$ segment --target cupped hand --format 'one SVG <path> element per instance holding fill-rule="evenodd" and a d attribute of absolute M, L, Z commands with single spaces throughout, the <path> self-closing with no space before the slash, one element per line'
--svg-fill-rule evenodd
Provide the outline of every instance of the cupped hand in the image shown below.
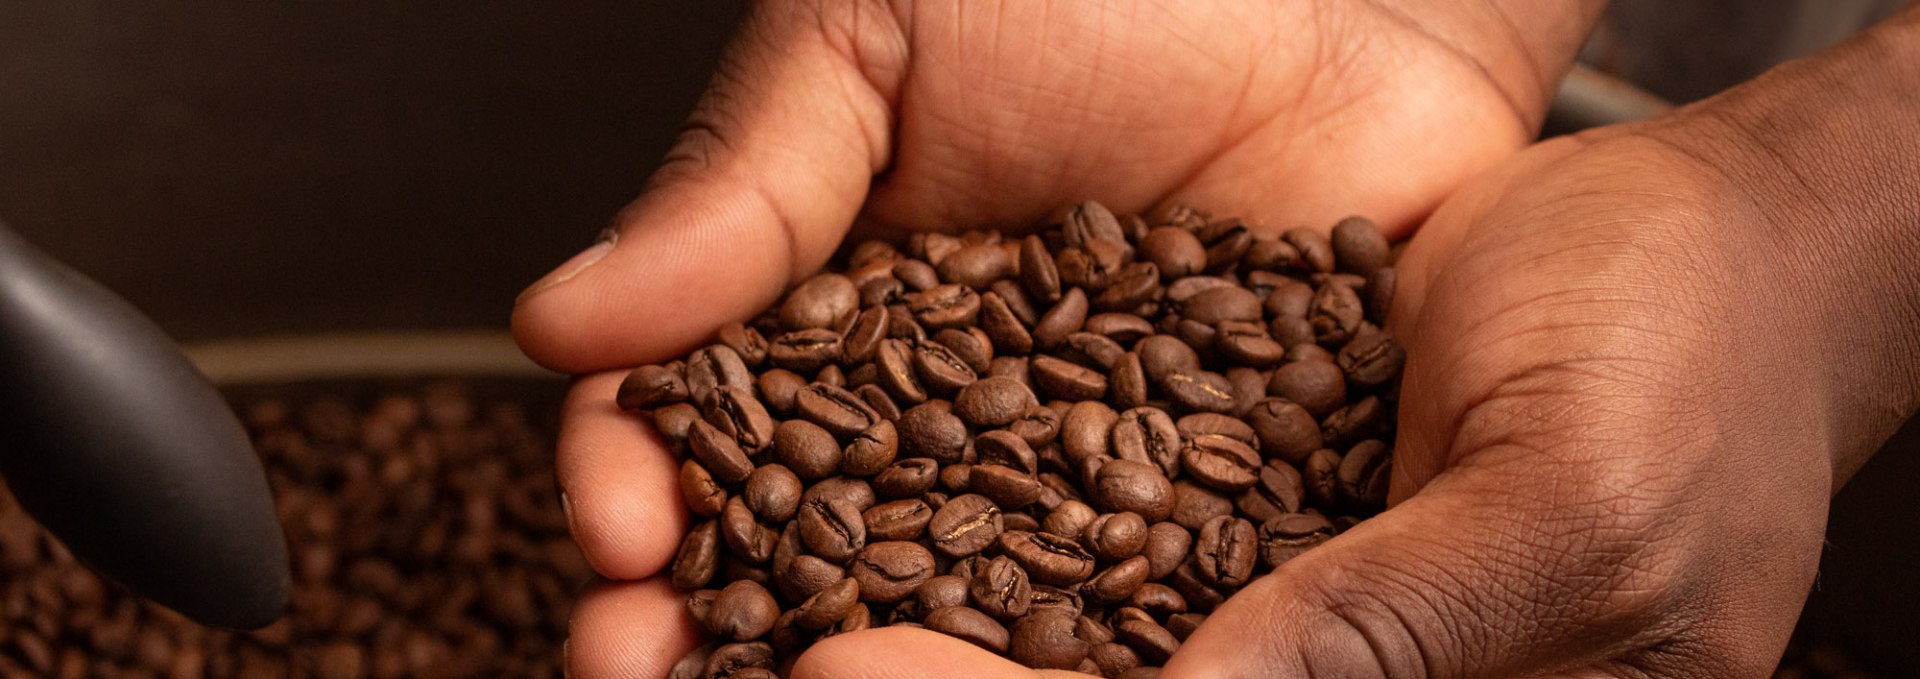
<path fill-rule="evenodd" d="M 601 240 L 524 293 L 513 315 L 516 337 L 532 358 L 560 371 L 584 373 L 628 367 L 685 352 L 724 322 L 747 317 L 774 300 L 785 285 L 822 265 L 854 225 L 871 233 L 1032 225 L 1060 205 L 1094 197 L 1123 212 L 1184 201 L 1272 228 L 1326 225 L 1359 211 L 1401 234 L 1459 184 L 1522 146 L 1533 134 L 1552 87 L 1600 4 L 1366 2 L 1177 3 L 1141 1 L 1120 3 L 766 2 L 753 11 L 665 165 Z M 619 375 L 601 372 L 578 381 L 568 405 L 557 464 L 575 535 L 600 573 L 618 582 L 586 597 L 576 618 L 570 665 L 577 677 L 656 676 L 695 638 L 675 599 L 657 578 L 687 525 L 674 486 L 674 463 L 656 433 L 612 403 Z"/>

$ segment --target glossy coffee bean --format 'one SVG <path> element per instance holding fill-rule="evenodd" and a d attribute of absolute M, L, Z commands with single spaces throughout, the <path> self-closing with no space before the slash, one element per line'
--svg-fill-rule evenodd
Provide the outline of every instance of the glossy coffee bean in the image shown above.
<path fill-rule="evenodd" d="M 933 555 L 920 545 L 910 541 L 884 541 L 866 545 L 853 560 L 849 575 L 859 581 L 861 601 L 888 604 L 906 600 L 923 583 L 935 575 L 935 563 Z"/>

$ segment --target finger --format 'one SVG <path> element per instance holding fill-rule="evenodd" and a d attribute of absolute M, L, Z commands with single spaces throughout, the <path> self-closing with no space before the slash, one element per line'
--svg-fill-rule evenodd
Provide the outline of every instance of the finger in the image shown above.
<path fill-rule="evenodd" d="M 1634 653 L 1650 633 L 1677 622 L 1658 613 L 1675 569 L 1650 543 L 1659 535 L 1631 515 L 1618 520 L 1609 516 L 1634 504 L 1602 497 L 1614 485 L 1544 468 L 1526 484 L 1519 475 L 1488 469 L 1449 471 L 1407 502 L 1284 564 L 1231 598 L 1183 645 L 1166 667 L 1168 676 L 1401 676 L 1468 677 L 1531 676 L 1589 666 Z M 1558 492 L 1560 505 L 1547 501 L 1549 492 Z"/>
<path fill-rule="evenodd" d="M 566 674 L 573 679 L 650 679 L 667 676 L 671 666 L 701 642 L 694 623 L 686 613 L 684 596 L 673 590 L 663 577 L 633 582 L 601 582 L 593 586 L 576 602 L 571 619 L 565 659 Z"/>
<path fill-rule="evenodd" d="M 887 36 L 893 19 L 863 2 L 809 10 L 808 3 L 760 3 L 729 49 L 709 89 L 649 188 L 618 217 L 608 237 L 525 291 L 514 310 L 514 334 L 527 354 L 547 367 L 571 373 L 639 364 L 684 351 L 727 321 L 745 318 L 770 303 L 790 280 L 823 264 L 845 233 L 865 197 L 870 177 L 888 157 L 889 104 L 869 74 L 881 75 L 902 59 Z"/>
<path fill-rule="evenodd" d="M 1033 679 L 1037 677 L 1085 679 L 1087 675 L 1065 671 L 1029 669 L 957 638 L 931 631 L 902 627 L 887 627 L 834 636 L 821 641 L 800 657 L 794 668 L 793 679 L 906 679 L 960 677 L 984 679 L 1006 678 Z"/>
<path fill-rule="evenodd" d="M 572 533 L 589 562 L 604 577 L 625 580 L 644 578 L 659 572 L 670 562 L 687 527 L 687 512 L 677 490 L 677 463 L 666 443 L 646 418 L 619 409 L 614 398 L 624 374 L 615 371 L 583 377 L 574 384 L 565 403 L 556 456 L 556 475 Z"/>

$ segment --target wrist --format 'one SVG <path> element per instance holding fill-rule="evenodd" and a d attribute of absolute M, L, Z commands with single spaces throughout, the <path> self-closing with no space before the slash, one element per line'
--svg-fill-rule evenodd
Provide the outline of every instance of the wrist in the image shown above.
<path fill-rule="evenodd" d="M 1809 389 L 1823 413 L 1836 490 L 1920 405 L 1920 276 L 1914 273 L 1920 258 L 1920 118 L 1913 115 L 1915 93 L 1920 91 L 1920 9 L 1912 9 L 1826 53 L 1783 65 L 1753 81 L 1634 130 L 1685 153 L 1728 185 L 1757 219 L 1723 240 L 1739 242 L 1749 254 L 1744 267 L 1755 294 L 1748 298 L 1778 314 L 1780 340 L 1799 361 L 1814 361 Z"/>

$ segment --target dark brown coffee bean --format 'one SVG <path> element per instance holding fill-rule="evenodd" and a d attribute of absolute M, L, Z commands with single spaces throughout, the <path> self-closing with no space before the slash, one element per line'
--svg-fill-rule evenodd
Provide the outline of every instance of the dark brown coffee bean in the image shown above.
<path fill-rule="evenodd" d="M 1067 360 L 1095 371 L 1104 373 L 1127 353 L 1118 343 L 1102 335 L 1083 331 L 1068 334 L 1054 350 L 1054 358 Z"/>
<path fill-rule="evenodd" d="M 1232 385 L 1220 374 L 1209 371 L 1183 371 L 1169 374 L 1160 384 L 1163 392 L 1175 405 L 1188 412 L 1206 412 L 1226 413 L 1234 411 L 1235 403 Z"/>
<path fill-rule="evenodd" d="M 961 389 L 953 403 L 953 413 L 969 424 L 985 428 L 1002 427 L 1012 422 L 1028 409 L 1038 404 L 1037 398 L 1026 385 L 1012 379 L 1003 377 L 988 377 L 974 382 Z"/>
<path fill-rule="evenodd" d="M 912 295 L 909 307 L 915 320 L 926 328 L 935 329 L 966 326 L 975 323 L 980 307 L 980 297 L 972 288 L 958 284 L 943 284 Z"/>
<path fill-rule="evenodd" d="M 1157 299 L 1161 293 L 1160 274 L 1156 266 L 1150 262 L 1132 262 L 1109 275 L 1106 287 L 1091 302 L 1093 307 L 1105 311 L 1127 311 Z"/>
<path fill-rule="evenodd" d="M 1405 351 L 1387 333 L 1363 324 L 1361 331 L 1342 347 L 1337 356 L 1337 366 L 1352 384 L 1365 388 L 1379 387 L 1398 377 L 1405 360 Z"/>
<path fill-rule="evenodd" d="M 716 341 L 732 350 L 747 368 L 760 368 L 765 361 L 767 350 L 767 342 L 763 334 L 758 330 L 738 322 L 731 322 L 722 326 L 716 333 Z"/>
<path fill-rule="evenodd" d="M 951 394 L 974 382 L 978 377 L 973 368 L 946 346 L 936 342 L 929 341 L 918 344 L 913 348 L 912 361 L 916 373 L 927 388 L 942 395 Z"/>
<path fill-rule="evenodd" d="M 1173 373 L 1199 370 L 1201 366 L 1200 358 L 1193 348 L 1177 338 L 1167 335 L 1155 335 L 1144 338 L 1137 343 L 1134 350 L 1140 357 L 1145 374 L 1150 382 L 1156 384 L 1163 384 L 1167 377 Z"/>
<path fill-rule="evenodd" d="M 849 388 L 848 378 L 838 365 L 827 365 L 816 372 L 814 382 L 845 388 Z"/>
<path fill-rule="evenodd" d="M 928 397 L 927 390 L 921 383 L 913 364 L 913 346 L 909 340 L 899 339 L 889 339 L 883 341 L 877 350 L 874 364 L 878 383 L 902 403 L 916 404 L 926 401 Z"/>
<path fill-rule="evenodd" d="M 717 594 L 704 621 L 706 629 L 715 636 L 725 640 L 746 641 L 761 637 L 771 630 L 776 619 L 780 613 L 779 607 L 772 594 L 756 583 L 742 580 L 730 583 Z"/>
<path fill-rule="evenodd" d="M 1351 339 L 1364 321 L 1364 307 L 1355 291 L 1347 286 L 1330 284 L 1320 286 L 1315 293 L 1307 318 L 1315 333 L 1315 341 L 1325 346 L 1338 346 Z"/>
<path fill-rule="evenodd" d="M 1120 414 L 1114 422 L 1110 436 L 1112 453 L 1116 458 L 1152 463 L 1170 477 L 1180 471 L 1180 458 L 1183 442 L 1175 423 L 1164 411 L 1151 407 L 1138 407 Z"/>
<path fill-rule="evenodd" d="M 852 441 L 844 450 L 839 463 L 839 472 L 854 477 L 871 477 L 886 469 L 896 458 L 899 444 L 897 431 L 893 423 L 883 419 L 876 422 L 854 437 Z"/>
<path fill-rule="evenodd" d="M 746 505 L 757 516 L 771 523 L 782 523 L 791 519 L 797 511 L 802 490 L 802 481 L 790 470 L 781 464 L 768 464 L 757 467 L 748 477 L 742 495 Z"/>
<path fill-rule="evenodd" d="M 1004 354 L 1025 355 L 1033 350 L 1035 342 L 1030 332 L 1002 296 L 992 291 L 982 294 L 981 311 L 979 318 L 981 328 L 986 334 L 994 349 Z"/>
<path fill-rule="evenodd" d="M 923 534 L 934 513 L 933 509 L 920 499 L 910 498 L 875 505 L 864 512 L 862 516 L 869 538 L 879 540 L 912 540 Z"/>
<path fill-rule="evenodd" d="M 660 365 L 647 365 L 636 369 L 627 376 L 618 388 L 616 402 L 619 407 L 630 410 L 649 410 L 662 406 L 685 401 L 689 397 L 687 385 L 682 377 L 670 369 Z"/>
<path fill-rule="evenodd" d="M 869 629 L 872 625 L 872 611 L 865 603 L 856 605 L 850 609 L 848 613 L 825 632 L 824 636 L 831 636 Z M 863 588 L 867 586 L 863 584 Z"/>
<path fill-rule="evenodd" d="M 1301 464 L 1307 456 L 1322 445 L 1321 425 L 1302 407 L 1286 399 L 1270 398 L 1257 403 L 1248 414 L 1248 421 L 1260 439 L 1262 451 L 1267 455 L 1295 464 Z"/>
<path fill-rule="evenodd" d="M 1037 456 L 1026 440 L 1009 430 L 994 430 L 982 434 L 975 438 L 974 445 L 978 464 L 997 465 L 1013 469 L 1025 474 L 1037 473 Z M 1051 414 L 1052 411 L 1041 407 L 1030 409 Z"/>
<path fill-rule="evenodd" d="M 1200 292 L 1181 303 L 1179 307 L 1182 317 L 1209 326 L 1225 321 L 1257 322 L 1261 320 L 1261 300 L 1250 291 L 1238 286 L 1219 286 Z"/>
<path fill-rule="evenodd" d="M 905 541 L 885 541 L 867 545 L 854 559 L 851 568 L 851 576 L 860 581 L 860 597 L 862 601 L 874 603 L 896 603 L 909 597 L 923 583 L 935 574 L 935 563 L 933 555 L 916 543 Z"/>
<path fill-rule="evenodd" d="M 1176 305 L 1181 304 L 1201 292 L 1218 287 L 1232 286 L 1236 284 L 1233 280 L 1218 276 L 1195 275 L 1179 278 L 1169 283 L 1165 289 L 1164 296 L 1167 301 Z"/>
<path fill-rule="evenodd" d="M 1012 273 L 1015 262 L 1007 257 L 1006 251 L 998 245 L 986 244 L 977 244 L 963 247 L 944 258 L 935 268 L 942 279 L 978 290 L 983 290 L 994 281 Z"/>
<path fill-rule="evenodd" d="M 1177 591 L 1188 603 L 1191 610 L 1209 613 L 1225 601 L 1227 594 L 1216 588 L 1199 575 L 1195 561 L 1191 556 L 1162 581 Z"/>
<path fill-rule="evenodd" d="M 746 677 L 749 669 L 770 669 L 775 661 L 772 646 L 764 642 L 724 644 L 715 648 L 707 660 L 703 676 L 712 679 L 730 678 L 736 676 Z"/>
<path fill-rule="evenodd" d="M 934 548 L 948 557 L 961 557 L 977 553 L 994 543 L 1003 530 L 1003 521 L 1000 508 L 991 500 L 983 495 L 967 494 L 952 498 L 934 514 L 926 530 Z"/>
<path fill-rule="evenodd" d="M 829 431 L 806 420 L 787 420 L 780 423 L 774 434 L 774 449 L 776 459 L 803 480 L 817 480 L 833 475 L 842 463 L 842 450 Z"/>
<path fill-rule="evenodd" d="M 900 439 L 901 455 L 911 457 L 924 457 L 945 463 L 958 463 L 968 443 L 968 434 L 965 423 L 951 411 L 949 406 L 943 402 L 931 402 L 908 409 L 901 417 L 896 426 Z"/>
<path fill-rule="evenodd" d="M 859 506 L 846 496 L 810 499 L 801 506 L 797 520 L 800 524 L 800 536 L 810 552 L 831 561 L 845 561 L 867 545 L 866 529 Z"/>
<path fill-rule="evenodd" d="M 1087 317 L 1089 304 L 1086 294 L 1079 288 L 1068 289 L 1059 302 L 1042 315 L 1030 331 L 1036 347 L 1049 349 L 1060 343 L 1071 333 L 1080 331 Z"/>
<path fill-rule="evenodd" d="M 1093 573 L 1095 558 L 1072 539 L 1049 534 L 1020 531 L 1008 531 L 1000 535 L 997 544 L 1004 553 L 1022 566 L 1034 582 L 1063 587 L 1077 584 L 1087 579 Z"/>
<path fill-rule="evenodd" d="M 1225 375 L 1233 393 L 1234 408 L 1231 414 L 1237 418 L 1243 418 L 1255 404 L 1266 396 L 1266 386 L 1270 378 L 1269 375 L 1253 368 L 1242 366 L 1229 367 Z"/>
<path fill-rule="evenodd" d="M 1299 227 L 1283 232 L 1282 239 L 1293 247 L 1299 252 L 1307 273 L 1318 272 L 1322 273 L 1334 271 L 1335 257 L 1329 237 L 1314 229 L 1303 227 Z"/>
<path fill-rule="evenodd" d="M 685 379 L 691 401 L 697 405 L 705 406 L 711 403 L 718 387 L 729 386 L 752 388 L 754 378 L 738 353 L 724 345 L 712 345 L 696 351 L 688 357 L 685 372 Z"/>
<path fill-rule="evenodd" d="M 1024 508 L 1038 501 L 1041 490 L 1039 482 L 1031 474 L 1015 469 L 995 464 L 974 464 L 968 471 L 968 490 L 987 496 L 1001 507 L 1011 509 Z"/>
<path fill-rule="evenodd" d="M 1143 553 L 1149 560 L 1149 579 L 1159 580 L 1175 570 L 1187 556 L 1192 542 L 1192 535 L 1186 528 L 1171 522 L 1159 522 L 1149 526 Z"/>
<path fill-rule="evenodd" d="M 1148 536 L 1147 522 L 1139 515 L 1133 512 L 1119 512 L 1099 516 L 1086 524 L 1079 536 L 1091 552 L 1098 558 L 1113 561 L 1129 558 L 1139 553 L 1145 546 Z"/>
<path fill-rule="evenodd" d="M 1229 493 L 1236 493 L 1254 486 L 1262 461 L 1258 452 L 1239 440 L 1216 434 L 1203 434 L 1187 441 L 1181 457 L 1183 470 L 1194 480 L 1216 490 Z"/>
<path fill-rule="evenodd" d="M 753 465 L 736 441 L 705 421 L 696 421 L 690 426 L 688 440 L 694 458 L 715 478 L 723 482 L 732 483 L 744 481 L 753 469 Z"/>
<path fill-rule="evenodd" d="M 939 575 L 929 579 L 916 590 L 915 597 L 924 612 L 948 606 L 966 606 L 969 600 L 970 578 L 953 575 Z"/>
<path fill-rule="evenodd" d="M 1330 243 L 1339 270 L 1364 275 L 1370 275 L 1391 262 L 1390 247 L 1384 235 L 1372 221 L 1362 216 L 1351 216 L 1340 221 L 1332 229 Z"/>
<path fill-rule="evenodd" d="M 1166 628 L 1184 643 L 1200 626 L 1207 618 L 1206 614 L 1194 613 L 1177 613 L 1168 617 Z"/>
<path fill-rule="evenodd" d="M 774 411 L 783 413 L 791 411 L 796 393 L 808 383 L 807 378 L 788 370 L 777 368 L 772 368 L 760 374 L 755 381 L 763 402 Z"/>
<path fill-rule="evenodd" d="M 1169 226 L 1162 226 L 1151 229 L 1139 245 L 1140 256 L 1153 262 L 1169 280 L 1199 273 L 1207 267 L 1207 253 L 1199 239 L 1186 229 Z"/>
<path fill-rule="evenodd" d="M 1197 572 L 1211 584 L 1221 587 L 1238 587 L 1245 584 L 1251 577 L 1258 554 L 1259 544 L 1254 525 L 1243 518 L 1220 516 L 1211 520 L 1201 528 L 1193 548 Z"/>
<path fill-rule="evenodd" d="M 905 458 L 896 461 L 874 477 L 872 486 L 880 498 L 896 499 L 916 497 L 932 489 L 938 480 L 939 463 L 927 458 Z"/>
<path fill-rule="evenodd" d="M 1336 359 L 1335 355 L 1326 349 L 1312 343 L 1310 339 L 1290 345 L 1286 359 L 1288 363 L 1300 362 L 1313 362 L 1333 364 Z"/>
<path fill-rule="evenodd" d="M 1084 599 L 1090 603 L 1108 605 L 1124 601 L 1138 592 L 1145 583 L 1150 571 L 1148 560 L 1142 556 L 1134 556 L 1120 561 L 1094 576 L 1082 586 L 1080 590 Z"/>
<path fill-rule="evenodd" d="M 1241 260 L 1243 268 L 1251 270 L 1249 276 L 1254 273 L 1269 274 L 1297 269 L 1300 265 L 1300 253 L 1293 246 L 1278 238 L 1263 235 L 1256 237 Z M 1249 287 L 1262 294 L 1260 289 L 1249 280 Z"/>
<path fill-rule="evenodd" d="M 1391 450 L 1384 442 L 1376 439 L 1368 439 L 1355 445 L 1343 456 L 1336 472 L 1338 495 L 1343 505 L 1351 509 L 1365 511 L 1376 511 L 1384 506 L 1390 478 L 1392 461 Z"/>
<path fill-rule="evenodd" d="M 1160 469 L 1151 463 L 1122 459 L 1117 459 L 1100 466 L 1094 476 L 1091 490 L 1097 507 L 1110 512 L 1132 511 L 1151 521 L 1157 521 L 1165 518 L 1173 511 L 1174 497 L 1172 485 Z"/>
<path fill-rule="evenodd" d="M 678 403 L 656 409 L 653 413 L 653 422 L 656 429 L 669 441 L 684 444 L 689 437 L 692 424 L 702 419 L 698 408 L 688 403 Z"/>
<path fill-rule="evenodd" d="M 1178 592 L 1167 586 L 1156 583 L 1145 583 L 1125 601 L 1126 605 L 1144 610 L 1152 617 L 1164 618 L 1186 612 L 1186 602 Z"/>
<path fill-rule="evenodd" d="M 1032 612 L 1014 622 L 1009 650 L 1010 657 L 1024 666 L 1039 669 L 1074 669 L 1087 657 L 1091 645 L 1074 635 L 1076 616 L 1053 610 Z"/>
<path fill-rule="evenodd" d="M 1317 361 L 1298 361 L 1283 365 L 1275 370 L 1267 389 L 1268 393 L 1297 404 L 1312 417 L 1324 417 L 1343 405 L 1346 398 L 1346 379 L 1341 368 L 1333 363 Z"/>
<path fill-rule="evenodd" d="M 720 533 L 731 554 L 747 564 L 759 564 L 767 562 L 772 556 L 780 534 L 760 523 L 739 495 L 728 500 L 719 519 Z"/>
<path fill-rule="evenodd" d="M 1241 364 L 1258 368 L 1264 368 L 1279 364 L 1285 357 L 1285 347 L 1267 335 L 1265 327 L 1258 322 L 1224 321 L 1215 326 L 1214 347 L 1221 356 Z"/>
<path fill-rule="evenodd" d="M 892 274 L 912 290 L 917 291 L 924 291 L 932 288 L 940 284 L 938 274 L 934 266 L 925 261 L 914 259 L 904 259 L 894 262 Z"/>
<path fill-rule="evenodd" d="M 1225 495 L 1188 480 L 1184 480 L 1172 483 L 1173 497 L 1173 508 L 1169 516 L 1172 521 L 1190 530 L 1197 530 L 1207 522 L 1217 517 L 1230 514 L 1234 508 L 1231 499 Z"/>
<path fill-rule="evenodd" d="M 797 414 L 838 436 L 851 437 L 858 434 L 880 420 L 878 414 L 860 398 L 842 388 L 815 382 L 797 393 L 795 408 Z"/>
<path fill-rule="evenodd" d="M 751 379 L 742 387 L 724 385 L 715 388 L 712 402 L 705 414 L 706 421 L 735 439 L 739 444 L 742 450 L 750 454 L 764 450 L 771 445 L 776 423 L 753 393 Z"/>
<path fill-rule="evenodd" d="M 1395 267 L 1387 266 L 1377 270 L 1369 277 L 1366 285 L 1361 292 L 1366 310 L 1366 319 L 1378 325 L 1384 325 L 1387 316 L 1392 307 L 1397 285 L 1397 272 Z"/>
<path fill-rule="evenodd" d="M 1012 559 L 1003 556 L 991 559 L 981 568 L 975 570 L 969 585 L 971 599 L 979 610 L 1001 620 L 1012 620 L 1027 614 L 1031 602 L 1032 592 L 1028 574 Z"/>
<path fill-rule="evenodd" d="M 679 486 L 686 505 L 696 516 L 711 517 L 719 515 L 728 497 L 726 492 L 705 468 L 694 460 L 689 459 L 682 462 L 679 479 Z"/>
<path fill-rule="evenodd" d="M 1009 634 L 1005 627 L 984 613 L 969 607 L 955 606 L 936 609 L 928 613 L 924 623 L 928 629 L 961 639 L 995 653 L 1004 653 L 1008 650 Z"/>
<path fill-rule="evenodd" d="M 1136 408 L 1146 404 L 1150 395 L 1146 377 L 1139 356 L 1129 352 L 1112 367 L 1108 395 L 1117 406 L 1124 408 Z"/>
<path fill-rule="evenodd" d="M 841 317 L 854 311 L 859 304 L 859 291 L 852 281 L 844 275 L 829 273 L 822 273 L 809 278 L 789 292 L 779 311 L 780 323 L 789 330 L 828 328 L 833 326 Z"/>
<path fill-rule="evenodd" d="M 1208 258 L 1207 270 L 1215 272 L 1229 271 L 1244 255 L 1253 243 L 1251 230 L 1239 218 L 1227 218 L 1208 223 L 1194 233 L 1206 247 Z"/>
<path fill-rule="evenodd" d="M 1299 472 L 1292 466 L 1281 460 L 1269 460 L 1260 468 L 1258 482 L 1236 500 L 1236 506 L 1240 513 L 1259 523 L 1283 514 L 1301 511 L 1305 500 L 1305 485 Z"/>
<path fill-rule="evenodd" d="M 873 358 L 880 344 L 887 336 L 888 315 L 884 307 L 876 306 L 867 308 L 859 313 L 846 333 L 841 345 L 842 357 L 850 364 L 865 363 Z"/>
<path fill-rule="evenodd" d="M 1179 418 L 1176 422 L 1176 430 L 1183 439 L 1189 439 L 1205 434 L 1217 434 L 1238 440 L 1249 445 L 1258 445 L 1258 440 L 1251 426 L 1239 418 L 1213 413 L 1194 413 Z"/>
<path fill-rule="evenodd" d="M 795 610 L 795 624 L 807 629 L 820 630 L 829 627 L 841 619 L 855 606 L 859 604 L 859 582 L 851 578 L 844 578 L 804 600 Z"/>
<path fill-rule="evenodd" d="M 1388 423 L 1387 415 L 1379 397 L 1368 396 L 1326 416 L 1319 425 L 1326 445 L 1338 447 L 1352 445 L 1364 439 L 1376 437 Z"/>
<path fill-rule="evenodd" d="M 1118 625 L 1114 629 L 1117 640 L 1134 649 L 1145 663 L 1156 665 L 1164 663 L 1177 649 L 1180 643 L 1169 631 L 1150 620 L 1129 620 Z"/>
<path fill-rule="evenodd" d="M 803 600 L 816 594 L 846 577 L 846 568 L 809 554 L 802 554 L 793 558 L 785 573 L 776 575 L 776 582 L 782 593 L 789 600 Z"/>
<path fill-rule="evenodd" d="M 782 333 L 771 340 L 768 351 L 768 359 L 774 366 L 798 372 L 813 372 L 841 359 L 842 347 L 841 335 L 826 327 Z"/>
<path fill-rule="evenodd" d="M 1031 361 L 1032 379 L 1040 391 L 1054 397 L 1072 401 L 1098 400 L 1104 397 L 1107 389 L 1107 376 L 1082 366 L 1049 356 L 1042 355 L 1033 357 Z"/>
<path fill-rule="evenodd" d="M 1313 344 L 1317 339 L 1312 323 L 1303 317 L 1282 316 L 1273 318 L 1268 325 L 1268 333 L 1277 342 L 1290 348 L 1287 360 L 1298 360 L 1294 355 L 1295 347 L 1310 346 L 1320 348 Z"/>
<path fill-rule="evenodd" d="M 1057 439 L 1062 425 L 1062 414 L 1040 405 L 1024 410 L 1019 418 L 1007 425 L 1007 431 L 1025 444 L 1029 454 L 1035 446 L 1043 446 Z M 1005 463 L 1009 466 L 1020 467 L 1032 471 L 1037 471 L 1032 458 L 1016 450 L 1010 450 L 1024 461 L 1019 464 Z M 981 450 L 980 454 L 985 461 L 993 461 L 987 451 Z M 980 442 L 976 440 L 976 448 L 980 448 Z"/>
<path fill-rule="evenodd" d="M 1083 331 L 1099 335 L 1119 344 L 1131 344 L 1153 333 L 1153 328 L 1150 322 L 1137 315 L 1126 313 L 1110 313 L 1097 314 L 1089 318 L 1083 324 Z"/>
<path fill-rule="evenodd" d="M 1309 549 L 1333 538 L 1335 534 L 1332 524 L 1324 517 L 1317 514 L 1296 514 L 1282 515 L 1263 523 L 1259 530 L 1260 554 L 1263 563 L 1269 568 L 1276 568 Z"/>
<path fill-rule="evenodd" d="M 704 586 L 711 581 L 718 568 L 720 557 L 719 525 L 717 521 L 703 521 L 695 526 L 682 541 L 671 567 L 672 583 L 676 590 L 691 591 Z"/>
<path fill-rule="evenodd" d="M 1116 679 L 1126 672 L 1140 666 L 1141 659 L 1138 653 L 1129 646 L 1116 642 L 1096 643 L 1090 648 L 1088 658 L 1097 668 L 1100 676 Z"/>
<path fill-rule="evenodd" d="M 1070 247 L 1081 247 L 1092 241 L 1103 240 L 1121 244 L 1126 244 L 1125 233 L 1122 229 L 1116 216 L 1105 206 L 1095 201 L 1086 201 L 1071 208 L 1062 223 L 1061 234 L 1066 245 Z"/>
<path fill-rule="evenodd" d="M 1058 272 L 1053 255 L 1047 249 L 1043 240 L 1038 235 L 1031 235 L 1023 239 L 1018 262 L 1021 282 L 1025 291 L 1035 299 L 1041 302 L 1051 303 L 1059 300 L 1062 289 Z"/>
<path fill-rule="evenodd" d="M 1312 452 L 1301 467 L 1303 483 L 1309 500 L 1314 506 L 1325 507 L 1337 506 L 1338 498 L 1338 485 L 1337 472 L 1342 458 L 1338 453 L 1330 449 L 1320 449 Z"/>
<path fill-rule="evenodd" d="M 1107 454 L 1109 450 L 1110 432 L 1120 417 L 1111 408 L 1099 402 L 1081 402 L 1073 405 L 1062 419 L 1062 430 L 1060 439 L 1065 457 L 1075 464 L 1094 456 Z"/>
<path fill-rule="evenodd" d="M 1078 500 L 1065 500 L 1048 512 L 1042 522 L 1041 531 L 1064 537 L 1079 537 L 1082 532 L 1098 515 L 1091 507 Z"/>

